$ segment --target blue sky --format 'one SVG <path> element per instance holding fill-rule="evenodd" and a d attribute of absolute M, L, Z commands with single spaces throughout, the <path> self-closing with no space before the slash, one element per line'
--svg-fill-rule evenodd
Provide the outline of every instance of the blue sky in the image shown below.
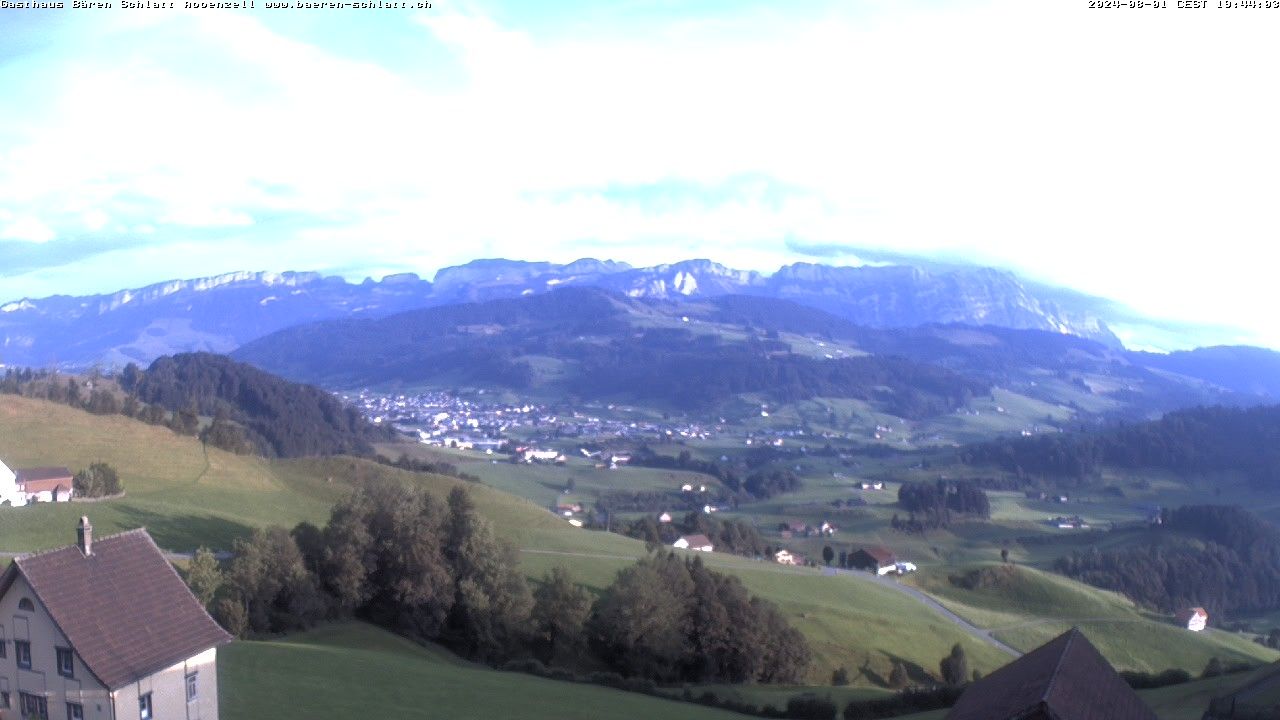
<path fill-rule="evenodd" d="M 1194 340 L 1280 345 L 1272 249 L 1279 239 L 1280 102 L 1274 90 L 1280 12 L 1088 10 L 1085 0 L 779 2 L 442 2 L 424 11 L 5 11 L 0 24 L 0 300 L 93 292 L 242 269 L 316 269 L 358 278 L 408 270 L 423 274 L 479 256 L 567 261 L 588 255 L 648 264 L 699 256 L 765 272 L 797 259 L 856 264 L 858 248 L 1006 267 L 1034 279 L 1107 297 L 1164 323 L 1221 326 Z M 1134 328 L 1133 344 L 1154 341 L 1155 328 Z"/>

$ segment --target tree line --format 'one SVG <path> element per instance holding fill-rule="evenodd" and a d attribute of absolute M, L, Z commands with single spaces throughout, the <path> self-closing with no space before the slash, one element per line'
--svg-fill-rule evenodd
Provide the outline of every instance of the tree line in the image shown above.
<path fill-rule="evenodd" d="M 1214 619 L 1235 612 L 1267 611 L 1280 605 L 1280 530 L 1240 507 L 1211 505 L 1183 506 L 1165 514 L 1164 523 L 1149 531 L 1143 543 L 1103 551 L 1096 548 L 1057 559 L 1054 570 L 1101 588 L 1117 591 L 1143 605 L 1170 612 L 1196 606 L 1205 607 Z"/>
<path fill-rule="evenodd" d="M 1159 420 L 1092 431 L 1008 438 L 967 446 L 958 453 L 962 462 L 979 465 L 994 465 L 1028 480 L 1043 477 L 1081 482 L 1099 477 L 1102 465 L 1132 469 L 1155 468 L 1181 473 L 1192 472 L 1236 471 L 1245 474 L 1256 486 L 1272 488 L 1280 484 L 1280 405 L 1245 408 L 1221 407 L 1199 407 L 1169 412 Z"/>
<path fill-rule="evenodd" d="M 910 514 L 906 520 L 902 520 L 895 514 L 891 523 L 894 529 L 912 532 L 917 532 L 949 526 L 954 514 L 966 515 L 985 519 L 990 517 L 990 502 L 985 492 L 973 482 L 939 480 L 932 482 L 909 481 L 902 484 L 898 491 L 898 503 Z"/>
<path fill-rule="evenodd" d="M 710 571 L 698 558 L 684 559 L 670 552 L 657 552 L 624 569 L 595 600 L 562 569 L 549 573 L 532 589 L 519 572 L 516 550 L 496 536 L 491 524 L 478 513 L 466 488 L 456 487 L 443 503 L 419 489 L 384 480 L 365 482 L 334 508 L 324 528 L 302 523 L 292 530 L 276 527 L 256 531 L 250 538 L 238 540 L 225 572 L 206 559 L 193 560 L 189 582 L 223 625 L 239 636 L 278 633 L 309 627 L 325 619 L 359 617 L 416 640 L 443 643 L 463 656 L 497 666 L 527 657 L 549 665 L 612 671 L 622 676 L 661 682 L 796 682 L 802 679 L 810 658 L 807 642 L 772 604 L 751 595 L 736 577 Z"/>

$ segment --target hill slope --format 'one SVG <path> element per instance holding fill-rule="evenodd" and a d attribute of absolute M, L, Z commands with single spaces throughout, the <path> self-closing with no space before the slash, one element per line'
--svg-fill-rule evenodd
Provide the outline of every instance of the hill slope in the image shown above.
<path fill-rule="evenodd" d="M 324 627 L 277 641 L 237 642 L 219 653 L 220 711 L 225 720 L 344 718 L 439 718 L 482 720 L 504 717 L 554 720 L 661 717 L 676 720 L 729 720 L 744 715 L 591 685 L 560 682 L 519 673 L 501 672 L 463 662 L 440 649 L 426 648 L 372 626 L 355 622 Z"/>

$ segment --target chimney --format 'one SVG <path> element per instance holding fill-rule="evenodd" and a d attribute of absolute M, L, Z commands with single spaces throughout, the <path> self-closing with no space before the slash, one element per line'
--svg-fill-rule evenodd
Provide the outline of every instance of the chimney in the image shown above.
<path fill-rule="evenodd" d="M 92 527 L 87 516 L 82 516 L 77 527 L 77 543 L 83 554 L 87 557 L 92 555 Z"/>

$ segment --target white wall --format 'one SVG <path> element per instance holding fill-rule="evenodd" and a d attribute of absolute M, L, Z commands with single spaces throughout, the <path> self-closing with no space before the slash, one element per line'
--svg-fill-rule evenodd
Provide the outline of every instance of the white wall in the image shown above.
<path fill-rule="evenodd" d="M 7 501 L 14 505 L 18 505 L 25 504 L 25 499 L 19 492 L 16 481 L 16 474 L 6 465 L 0 460 L 0 503 Z"/>
<path fill-rule="evenodd" d="M 70 645 L 58 629 L 24 579 L 19 577 L 0 601 L 0 623 L 6 644 L 6 657 L 0 660 L 0 676 L 11 693 L 11 707 L 3 717 L 19 717 L 20 692 L 42 695 L 46 698 L 50 719 L 66 718 L 66 702 L 78 702 L 83 706 L 85 720 L 111 720 L 110 699 L 108 693 L 93 677 L 78 655 L 74 654 L 72 679 L 58 675 L 56 663 L 56 648 Z M 32 664 L 31 670 L 18 668 L 14 640 L 30 641 Z M 35 605 L 35 612 L 19 610 L 18 605 L 22 598 L 30 598 Z"/>

